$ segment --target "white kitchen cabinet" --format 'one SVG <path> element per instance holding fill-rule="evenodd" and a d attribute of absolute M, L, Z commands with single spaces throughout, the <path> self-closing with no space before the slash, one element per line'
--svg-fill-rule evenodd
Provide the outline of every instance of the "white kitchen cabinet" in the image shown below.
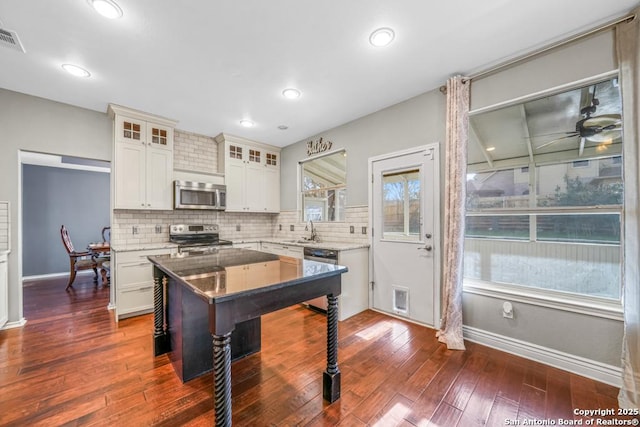
<path fill-rule="evenodd" d="M 113 264 L 111 282 L 111 286 L 115 286 L 116 319 L 119 320 L 128 317 L 152 312 L 154 307 L 153 294 L 153 268 L 147 257 L 149 256 L 170 254 L 172 249 L 155 249 L 151 250 L 121 251 L 112 252 Z"/>
<path fill-rule="evenodd" d="M 225 269 L 228 291 L 237 291 L 250 289 L 265 285 L 279 283 L 280 281 L 280 262 L 276 260 L 236 266 L 226 267 Z"/>
<path fill-rule="evenodd" d="M 303 247 L 297 246 L 291 246 L 282 244 L 267 242 L 261 242 L 261 251 L 273 254 L 290 257 L 298 259 L 303 259 L 304 255 L 304 251 Z"/>
<path fill-rule="evenodd" d="M 359 248 L 350 250 L 342 250 L 338 252 L 338 264 L 348 267 L 349 271 L 341 276 L 342 285 L 341 295 L 339 296 L 338 319 L 342 321 L 369 308 L 369 253 L 368 248 Z"/>
<path fill-rule="evenodd" d="M 226 211 L 233 212 L 264 212 L 277 213 L 280 209 L 280 148 L 224 134 L 220 134 L 215 138 L 219 146 L 219 171 L 224 172 L 227 191 L 227 204 Z"/>
<path fill-rule="evenodd" d="M 135 111 L 127 108 L 114 105 L 109 105 L 109 113 L 114 119 L 114 161 L 112 165 L 113 199 L 115 209 L 171 210 L 173 205 L 173 135 L 176 121 Z"/>
<path fill-rule="evenodd" d="M 260 249 L 260 243 L 258 242 L 246 242 L 242 243 L 233 243 L 232 247 L 235 248 L 258 250 Z"/>
<path fill-rule="evenodd" d="M 8 260 L 6 251 L 0 251 L 0 330 L 7 323 L 8 319 Z"/>

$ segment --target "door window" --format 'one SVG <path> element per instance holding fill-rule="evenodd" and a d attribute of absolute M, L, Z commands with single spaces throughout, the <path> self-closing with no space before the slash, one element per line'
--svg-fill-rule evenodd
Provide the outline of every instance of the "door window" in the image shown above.
<path fill-rule="evenodd" d="M 383 195 L 382 200 L 383 240 L 420 241 L 421 203 L 422 194 L 419 168 L 403 171 L 386 172 L 382 174 L 382 187 Z"/>

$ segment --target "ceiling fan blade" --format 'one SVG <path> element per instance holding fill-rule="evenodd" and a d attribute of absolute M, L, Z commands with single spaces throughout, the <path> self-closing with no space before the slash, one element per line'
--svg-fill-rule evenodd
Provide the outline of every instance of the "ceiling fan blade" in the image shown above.
<path fill-rule="evenodd" d="M 565 135 L 570 135 L 575 134 L 578 132 L 574 130 L 573 131 L 557 132 L 535 135 L 527 137 L 523 137 L 526 139 L 531 139 L 540 138 L 548 136 Z"/>
<path fill-rule="evenodd" d="M 572 138 L 579 136 L 579 133 L 575 132 L 573 134 L 563 137 L 552 140 L 535 147 L 536 150 L 538 150 L 547 146 L 565 139 Z"/>

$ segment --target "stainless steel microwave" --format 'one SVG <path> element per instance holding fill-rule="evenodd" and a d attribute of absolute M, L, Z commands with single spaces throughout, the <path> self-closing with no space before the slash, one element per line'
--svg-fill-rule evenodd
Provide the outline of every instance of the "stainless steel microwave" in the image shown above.
<path fill-rule="evenodd" d="M 174 209 L 196 209 L 219 210 L 225 210 L 226 206 L 226 186 L 222 185 L 207 183 L 188 181 L 176 180 L 174 183 Z"/>

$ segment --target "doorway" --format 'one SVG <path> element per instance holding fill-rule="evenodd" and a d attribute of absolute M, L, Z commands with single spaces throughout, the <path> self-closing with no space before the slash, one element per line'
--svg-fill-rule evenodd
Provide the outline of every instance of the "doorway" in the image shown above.
<path fill-rule="evenodd" d="M 371 303 L 373 309 L 409 319 L 435 328 L 439 327 L 440 301 L 439 244 L 439 220 L 440 214 L 439 191 L 439 144 L 431 144 L 368 159 L 371 178 L 369 197 L 370 221 L 372 227 L 371 248 L 372 258 L 372 278 Z"/>

